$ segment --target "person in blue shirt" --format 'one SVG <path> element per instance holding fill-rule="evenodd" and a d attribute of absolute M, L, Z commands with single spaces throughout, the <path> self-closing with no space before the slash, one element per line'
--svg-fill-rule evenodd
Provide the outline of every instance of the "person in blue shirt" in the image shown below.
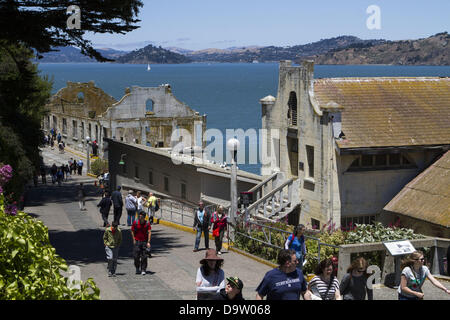
<path fill-rule="evenodd" d="M 193 252 L 199 251 L 199 246 L 202 232 L 205 239 L 205 245 L 206 249 L 209 249 L 209 230 L 210 226 L 211 214 L 204 209 L 204 203 L 200 200 L 198 210 L 195 211 L 193 230 L 196 231 L 196 235 L 195 246 Z"/>
<path fill-rule="evenodd" d="M 287 239 L 285 243 L 285 249 L 291 249 L 295 251 L 296 252 L 296 256 L 298 260 L 298 268 L 302 269 L 304 260 L 305 260 L 306 254 L 307 253 L 306 248 L 304 233 L 306 228 L 303 224 L 298 224 L 294 229 L 293 234 L 290 235 Z"/>
<path fill-rule="evenodd" d="M 256 300 L 263 300 L 263 298 L 267 296 L 267 300 L 299 300 L 301 295 L 305 301 L 311 295 L 307 293 L 307 284 L 302 272 L 297 266 L 298 261 L 297 260 L 295 251 L 283 249 L 278 253 L 278 261 L 279 267 L 272 270 L 266 273 L 262 281 L 257 288 Z"/>

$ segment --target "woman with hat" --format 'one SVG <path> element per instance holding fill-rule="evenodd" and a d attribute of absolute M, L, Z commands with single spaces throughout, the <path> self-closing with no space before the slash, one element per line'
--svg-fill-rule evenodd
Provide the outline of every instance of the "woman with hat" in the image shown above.
<path fill-rule="evenodd" d="M 212 249 L 208 249 L 205 254 L 205 258 L 200 261 L 201 267 L 198 268 L 196 280 L 197 292 L 197 300 L 206 300 L 214 298 L 220 291 L 220 290 L 225 288 L 225 278 L 224 271 L 221 269 L 223 264 L 223 259 L 217 256 L 216 250 Z"/>

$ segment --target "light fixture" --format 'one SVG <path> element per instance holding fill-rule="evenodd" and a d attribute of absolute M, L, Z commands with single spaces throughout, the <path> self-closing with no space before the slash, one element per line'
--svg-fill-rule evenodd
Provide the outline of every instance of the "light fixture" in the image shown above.
<path fill-rule="evenodd" d="M 122 154 L 119 162 L 119 165 L 125 165 L 124 159 L 123 158 L 127 156 L 126 154 Z"/>

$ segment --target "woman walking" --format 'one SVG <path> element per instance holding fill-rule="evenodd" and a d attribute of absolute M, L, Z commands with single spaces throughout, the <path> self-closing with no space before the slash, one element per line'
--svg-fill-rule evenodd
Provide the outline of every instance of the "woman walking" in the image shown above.
<path fill-rule="evenodd" d="M 219 255 L 223 254 L 221 252 L 224 234 L 227 228 L 227 217 L 225 213 L 224 214 L 224 210 L 223 206 L 219 206 L 216 212 L 214 212 L 211 219 L 211 223 L 213 224 L 213 235 L 215 238 L 215 242 L 217 254 Z"/>
<path fill-rule="evenodd" d="M 208 300 L 214 298 L 218 293 L 219 295 L 220 290 L 225 288 L 225 277 L 223 269 L 222 271 L 223 259 L 218 257 L 215 249 L 208 249 L 205 254 L 205 258 L 200 261 L 201 267 L 198 268 L 196 277 L 197 297 L 198 300 Z"/>
<path fill-rule="evenodd" d="M 311 298 L 317 300 L 342 300 L 339 289 L 340 285 L 339 280 L 333 274 L 333 263 L 331 259 L 326 259 L 321 261 L 317 268 L 315 272 L 316 276 L 312 278 L 308 285 L 308 290 L 312 293 Z"/>
<path fill-rule="evenodd" d="M 304 234 L 306 227 L 302 224 L 295 226 L 293 233 L 287 239 L 285 243 L 285 248 L 286 250 L 291 249 L 295 251 L 296 252 L 296 256 L 299 262 L 298 263 L 298 268 L 302 269 L 304 260 L 305 260 L 306 254 L 306 247 Z"/>
<path fill-rule="evenodd" d="M 364 258 L 360 257 L 354 260 L 344 276 L 341 281 L 340 288 L 341 295 L 343 296 L 343 300 L 365 300 L 367 294 L 368 300 L 373 300 L 373 290 L 367 287 L 367 280 L 369 276 L 367 272 L 368 263 Z"/>
<path fill-rule="evenodd" d="M 398 300 L 423 300 L 424 296 L 422 289 L 423 284 L 427 277 L 433 285 L 450 295 L 450 290 L 445 287 L 431 275 L 430 270 L 424 264 L 425 259 L 422 251 L 416 251 L 409 255 L 407 259 L 403 261 L 401 267 L 402 267 L 401 282 L 398 291 Z"/>

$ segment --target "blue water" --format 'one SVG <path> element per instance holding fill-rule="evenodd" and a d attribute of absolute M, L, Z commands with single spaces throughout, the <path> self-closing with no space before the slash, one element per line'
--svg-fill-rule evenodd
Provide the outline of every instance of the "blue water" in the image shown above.
<path fill-rule="evenodd" d="M 185 103 L 194 110 L 207 115 L 207 129 L 215 128 L 221 130 L 225 135 L 225 129 L 240 129 L 247 130 L 253 128 L 257 130 L 261 128 L 261 107 L 259 100 L 268 95 L 276 96 L 278 87 L 278 63 L 242 64 L 208 64 L 152 65 L 149 73 L 146 65 L 110 64 L 91 63 L 79 64 L 43 64 L 38 65 L 42 75 L 48 75 L 54 79 L 53 93 L 66 86 L 67 81 L 78 82 L 86 82 L 93 80 L 97 86 L 119 101 L 124 95 L 125 88 L 133 86 L 152 87 L 167 83 L 171 85 L 173 93 L 177 99 Z M 316 65 L 314 74 L 314 78 L 349 77 L 412 76 L 437 76 L 450 77 L 450 66 L 326 66 Z M 259 174 L 260 170 L 260 164 L 239 164 L 240 169 Z"/>

